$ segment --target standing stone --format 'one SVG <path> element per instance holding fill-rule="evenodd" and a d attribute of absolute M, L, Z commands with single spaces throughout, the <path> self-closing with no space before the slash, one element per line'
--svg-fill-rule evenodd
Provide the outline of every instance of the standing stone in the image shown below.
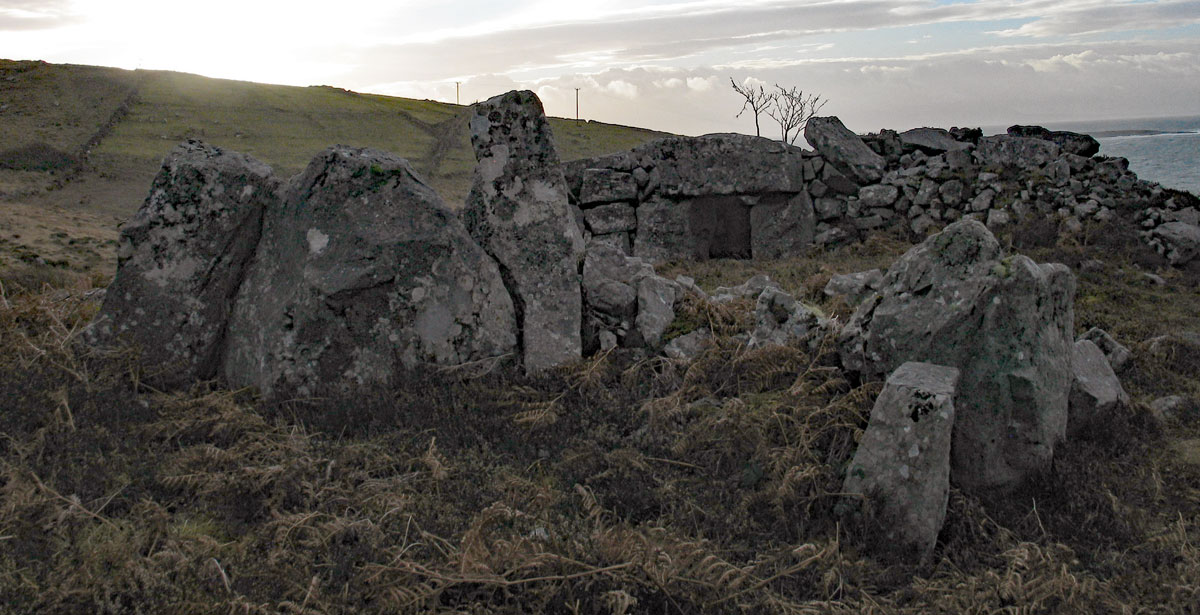
<path fill-rule="evenodd" d="M 1068 436 L 1075 437 L 1098 421 L 1110 416 L 1113 411 L 1129 403 L 1129 397 L 1123 388 L 1104 354 L 1096 344 L 1086 339 L 1081 339 L 1074 344 L 1072 359 L 1073 380 L 1069 400 Z"/>
<path fill-rule="evenodd" d="M 274 207 L 279 185 L 268 166 L 249 157 L 191 140 L 176 147 L 166 158 L 145 202 L 121 233 L 117 275 L 107 291 L 99 316 L 87 333 L 93 342 L 104 345 L 121 339 L 140 346 L 142 364 L 151 367 L 155 381 L 164 385 L 179 385 L 215 377 L 226 334 L 227 321 L 246 266 L 259 239 L 264 209 Z"/>
<path fill-rule="evenodd" d="M 1004 257 L 997 239 L 979 221 L 963 220 L 930 237 L 900 258 L 887 272 L 881 290 L 861 303 L 841 334 L 841 356 L 844 367 L 878 379 L 906 361 L 924 361 L 958 368 L 961 372 L 961 392 L 957 403 L 952 470 L 955 483 L 967 489 L 1010 489 L 1032 474 L 1048 469 L 1057 443 L 1065 436 L 1073 341 L 1075 279 L 1068 268 L 1060 264 L 1040 265 L 1021 255 Z"/>
<path fill-rule="evenodd" d="M 583 237 L 571 217 L 565 183 L 548 122 L 539 99 L 530 91 L 512 91 L 479 104 L 470 123 L 472 143 L 478 163 L 471 192 L 462 217 L 471 235 L 497 262 L 517 309 L 525 370 L 533 373 L 580 359 L 582 350 L 580 333 L 582 312 L 579 272 L 584 250 Z"/>
<path fill-rule="evenodd" d="M 883 176 L 886 164 L 884 158 L 872 151 L 859 137 L 844 126 L 837 116 L 811 118 L 806 124 L 804 134 L 806 139 L 823 158 L 860 184 L 867 184 L 879 181 Z"/>
<path fill-rule="evenodd" d="M 516 323 L 512 303 L 495 264 L 471 239 L 459 221 L 403 158 L 375 150 L 335 146 L 318 155 L 289 185 L 282 206 L 267 210 L 263 224 L 263 235 L 232 314 L 223 374 L 233 387 L 256 386 L 266 395 L 285 394 L 313 395 L 329 388 L 393 385 L 399 372 L 425 364 L 455 364 L 512 353 L 516 346 Z"/>
<path fill-rule="evenodd" d="M 950 452 L 955 413 L 954 401 L 960 376 L 959 369 L 926 363 L 906 362 L 890 375 L 874 405 L 868 425 L 853 459 L 848 467 L 843 492 L 863 495 L 870 499 L 876 521 L 887 527 L 888 537 L 924 556 L 932 551 L 945 518 L 950 482 Z"/>
<path fill-rule="evenodd" d="M 790 197 L 783 195 L 763 199 L 750 208 L 750 224 L 752 256 L 757 259 L 799 256 L 805 254 L 812 246 L 816 221 L 813 204 L 807 193 L 803 191 Z"/>

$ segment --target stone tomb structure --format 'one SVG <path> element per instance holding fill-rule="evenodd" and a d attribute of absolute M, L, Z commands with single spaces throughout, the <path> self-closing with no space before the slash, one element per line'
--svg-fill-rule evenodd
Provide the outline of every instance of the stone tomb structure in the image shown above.
<path fill-rule="evenodd" d="M 1067 233 L 1081 232 L 1086 224 L 1124 219 L 1140 226 L 1142 238 L 1174 265 L 1182 265 L 1200 256 L 1200 199 L 1138 179 L 1124 159 L 1097 156 L 1098 143 L 1088 135 L 1048 131 L 1034 126 L 1013 126 L 1006 135 L 983 136 L 978 130 L 924 128 L 859 136 L 847 129 L 836 117 L 811 118 L 804 132 L 814 151 L 763 138 L 734 134 L 663 138 L 622 153 L 567 162 L 562 166 L 585 238 L 610 244 L 647 261 L 714 258 L 776 258 L 858 239 L 875 229 L 899 229 L 919 238 L 960 219 L 974 219 L 994 231 L 1038 215 Z"/>

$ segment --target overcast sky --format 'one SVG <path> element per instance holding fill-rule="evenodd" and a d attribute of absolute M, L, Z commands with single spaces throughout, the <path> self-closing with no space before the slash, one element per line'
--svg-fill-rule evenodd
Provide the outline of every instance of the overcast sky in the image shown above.
<path fill-rule="evenodd" d="M 920 126 L 984 125 L 1200 114 L 1200 0 L 439 0 L 289 0 L 285 2 L 246 0 L 0 0 L 0 57 L 191 72 L 208 76 L 297 85 L 327 84 L 355 90 L 455 102 L 455 81 L 461 82 L 461 102 L 468 103 L 516 88 L 536 90 L 551 115 L 574 117 L 575 88 L 580 88 L 581 117 L 689 134 L 732 131 L 754 133 L 751 117 L 734 118 L 741 104 L 729 81 L 796 86 L 829 99 L 822 114 L 838 115 L 857 132 Z M 764 133 L 774 136 L 774 127 L 764 117 Z"/>

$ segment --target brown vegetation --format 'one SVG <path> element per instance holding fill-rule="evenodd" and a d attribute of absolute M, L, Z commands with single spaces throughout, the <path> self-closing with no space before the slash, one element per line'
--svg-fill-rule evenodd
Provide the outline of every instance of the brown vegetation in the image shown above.
<path fill-rule="evenodd" d="M 1103 252 L 1101 264 L 1081 271 L 1076 324 L 1102 326 L 1133 345 L 1134 363 L 1123 379 L 1138 403 L 1090 439 L 1065 446 L 1052 471 L 1013 497 L 991 501 L 955 490 L 933 560 L 917 565 L 879 551 L 879 529 L 848 524 L 838 514 L 840 479 L 880 385 L 848 381 L 836 367 L 828 344 L 814 353 L 791 347 L 747 351 L 729 336 L 749 325 L 736 310 L 686 305 L 675 328 L 712 327 L 718 343 L 691 364 L 608 352 L 535 380 L 485 368 L 416 375 L 395 389 L 271 403 L 206 384 L 184 393 L 162 394 L 144 385 L 128 354 L 100 356 L 77 345 L 78 332 L 96 310 L 92 278 L 30 271 L 0 277 L 0 612 L 111 613 L 534 613 L 1195 613 L 1200 602 L 1200 432 L 1197 421 L 1161 424 L 1142 405 L 1159 394 L 1200 395 L 1198 352 L 1186 343 L 1150 345 L 1139 341 L 1194 326 L 1200 298 L 1187 274 L 1160 270 L 1169 286 L 1147 284 L 1131 252 Z M 888 264 L 905 244 L 883 236 L 819 257 L 764 263 L 721 261 L 672 264 L 666 271 L 694 275 L 706 287 L 739 282 L 762 270 L 833 315 L 847 312 L 818 294 L 828 275 Z M 1037 258 L 1083 262 L 1100 254 L 1093 246 L 1064 241 L 1038 248 Z"/>

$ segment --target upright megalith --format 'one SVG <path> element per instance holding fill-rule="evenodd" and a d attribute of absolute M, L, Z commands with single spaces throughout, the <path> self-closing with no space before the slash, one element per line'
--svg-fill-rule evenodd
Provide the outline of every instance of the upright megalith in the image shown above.
<path fill-rule="evenodd" d="M 581 317 L 580 266 L 585 252 L 581 229 L 573 222 L 566 185 L 549 126 L 539 99 L 530 91 L 512 91 L 479 104 L 470 123 L 471 137 L 477 161 L 472 189 L 461 216 L 472 237 L 497 261 L 518 312 L 524 368 L 532 373 L 580 359 L 581 355 Z"/>
<path fill-rule="evenodd" d="M 926 363 L 908 362 L 900 366 L 889 376 L 873 407 L 868 425 L 847 471 L 843 492 L 850 494 L 861 494 L 871 499 L 869 508 L 876 522 L 885 525 L 887 534 L 893 542 L 925 556 L 932 551 L 945 518 L 950 482 L 950 458 L 953 426 L 955 422 L 955 399 L 960 375 L 959 369 Z"/>
<path fill-rule="evenodd" d="M 266 212 L 262 238 L 241 290 L 231 320 L 223 374 L 232 386 L 255 386 L 265 393 L 312 394 L 329 387 L 393 384 L 401 371 L 424 364 L 455 364 L 512 353 L 516 346 L 516 325 L 513 306 L 495 264 L 473 241 L 457 218 L 401 157 L 374 150 L 335 146 L 318 155 L 288 186 L 281 205 Z"/>
<path fill-rule="evenodd" d="M 150 368 L 156 383 L 172 385 L 215 377 L 226 334 L 226 323 L 242 278 L 259 238 L 263 211 L 275 206 L 278 183 L 270 167 L 247 156 L 189 140 L 169 152 L 142 208 L 122 227 L 116 277 L 108 289 L 99 316 L 87 332 L 91 342 L 106 345 L 122 340 L 140 347 L 142 363 Z"/>
<path fill-rule="evenodd" d="M 887 271 L 880 290 L 861 303 L 843 331 L 840 342 L 843 365 L 870 378 L 881 378 L 906 361 L 922 361 L 958 368 L 961 374 L 952 459 L 952 480 L 966 489 L 1009 489 L 1034 473 L 1048 469 L 1057 443 L 1065 437 L 1072 377 L 1074 275 L 1062 264 L 1037 264 L 1023 255 L 1005 257 L 997 240 L 984 225 L 971 219 L 953 224 L 907 252 Z"/>

